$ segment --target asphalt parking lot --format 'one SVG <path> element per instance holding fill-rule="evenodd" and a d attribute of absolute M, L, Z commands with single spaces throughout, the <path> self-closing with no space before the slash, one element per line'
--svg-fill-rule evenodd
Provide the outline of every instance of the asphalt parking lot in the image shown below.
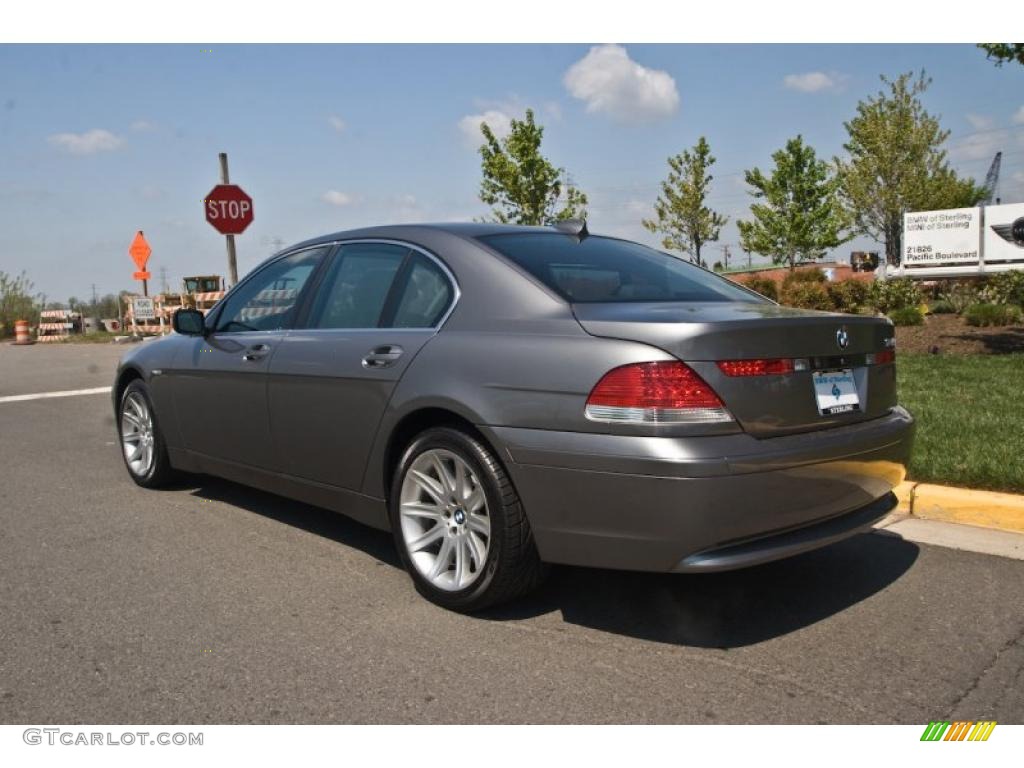
<path fill-rule="evenodd" d="M 399 565 L 389 536 L 331 513 L 219 480 L 199 477 L 168 491 L 143 491 L 129 480 L 120 459 L 108 394 L 0 403 L 0 722 L 11 723 L 458 723 L 491 722 L 570 723 L 925 723 L 937 719 L 994 719 L 1001 723 L 1024 723 L 1024 561 L 912 543 L 886 532 L 868 534 L 792 560 L 725 575 L 673 576 L 559 568 L 531 599 L 472 618 L 445 612 L 419 598 Z M 122 348 L 102 345 L 19 348 L 0 343 L 0 396 L 105 386 Z"/>

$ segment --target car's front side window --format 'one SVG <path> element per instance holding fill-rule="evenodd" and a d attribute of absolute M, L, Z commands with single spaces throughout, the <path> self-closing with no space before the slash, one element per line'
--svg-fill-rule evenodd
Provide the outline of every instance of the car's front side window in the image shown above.
<path fill-rule="evenodd" d="M 267 266 L 242 285 L 227 301 L 217 317 L 216 332 L 221 333 L 248 331 L 279 330 L 288 326 L 297 307 L 298 299 L 304 286 L 328 248 L 323 247 L 299 252 L 283 258 Z"/>

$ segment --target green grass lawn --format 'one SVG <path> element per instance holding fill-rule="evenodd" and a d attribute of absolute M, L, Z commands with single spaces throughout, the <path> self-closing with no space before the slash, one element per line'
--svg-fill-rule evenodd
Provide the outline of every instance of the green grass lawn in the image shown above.
<path fill-rule="evenodd" d="M 909 480 L 1011 492 L 1024 492 L 1024 354 L 953 356 L 897 354 L 899 400 L 917 419 L 917 431 Z"/>

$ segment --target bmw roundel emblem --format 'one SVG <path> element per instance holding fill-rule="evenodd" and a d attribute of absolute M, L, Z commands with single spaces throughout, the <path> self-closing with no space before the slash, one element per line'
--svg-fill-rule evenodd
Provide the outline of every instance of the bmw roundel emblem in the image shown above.
<path fill-rule="evenodd" d="M 836 341 L 838 346 L 841 350 L 845 350 L 849 344 L 849 335 L 846 327 L 844 326 L 838 329 L 836 333 Z"/>

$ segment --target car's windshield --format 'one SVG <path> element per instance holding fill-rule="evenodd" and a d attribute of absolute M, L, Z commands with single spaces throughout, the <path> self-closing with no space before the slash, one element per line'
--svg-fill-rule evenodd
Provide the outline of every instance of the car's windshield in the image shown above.
<path fill-rule="evenodd" d="M 604 237 L 588 236 L 581 241 L 560 233 L 534 233 L 485 235 L 479 239 L 531 274 L 568 301 L 575 303 L 620 302 L 726 302 L 735 301 L 761 303 L 765 300 L 716 275 L 678 258 L 632 242 Z"/>

